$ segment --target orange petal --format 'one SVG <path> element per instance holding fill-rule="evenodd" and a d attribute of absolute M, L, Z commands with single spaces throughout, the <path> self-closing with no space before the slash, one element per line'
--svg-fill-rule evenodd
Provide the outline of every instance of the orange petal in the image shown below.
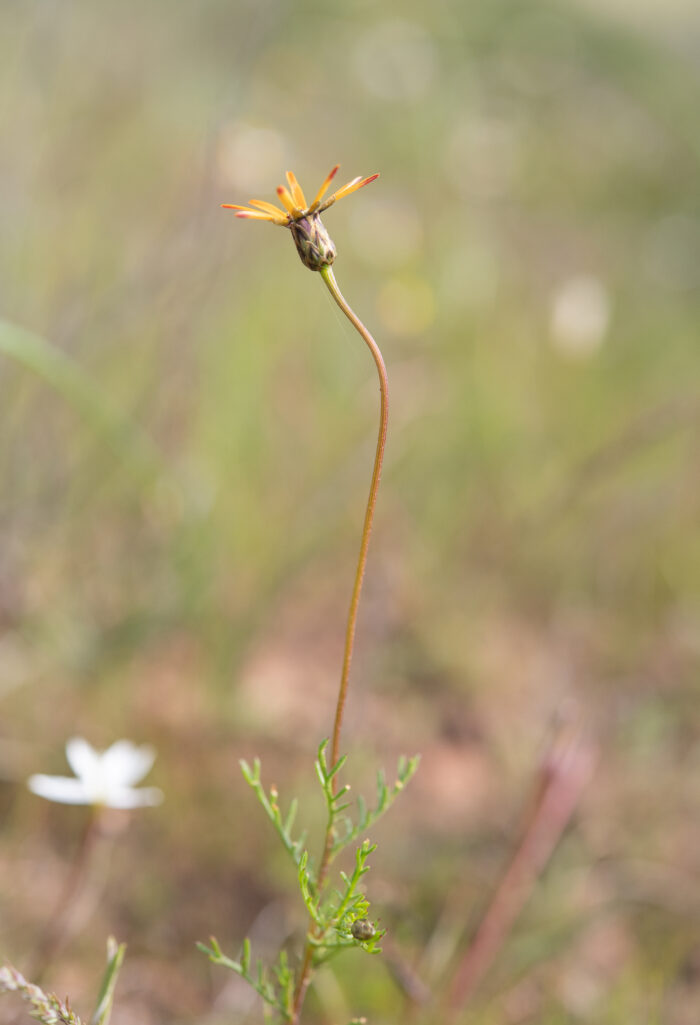
<path fill-rule="evenodd" d="M 317 208 L 321 201 L 331 182 L 339 169 L 339 165 L 335 165 L 322 184 L 310 208 L 311 213 Z"/>
<path fill-rule="evenodd" d="M 249 206 L 256 207 L 269 213 L 277 214 L 286 217 L 285 213 L 273 204 L 262 200 L 249 200 Z"/>
<path fill-rule="evenodd" d="M 305 210 L 307 206 L 306 200 L 302 189 L 292 171 L 287 171 L 286 176 L 294 202 L 299 210 Z"/>
<path fill-rule="evenodd" d="M 288 218 L 286 213 L 274 205 L 265 201 L 259 200 L 250 200 L 249 203 L 251 207 L 255 207 L 270 214 L 275 219 L 279 221 L 279 223 L 286 223 Z"/>
<path fill-rule="evenodd" d="M 242 209 L 244 210 L 238 210 L 235 216 L 245 219 L 252 219 L 263 220 L 277 223 L 275 218 L 268 214 L 259 211 Z"/>
<path fill-rule="evenodd" d="M 301 211 L 299 209 L 295 204 L 288 190 L 283 186 L 279 186 L 276 191 L 281 201 L 290 214 L 294 215 Z"/>
<path fill-rule="evenodd" d="M 239 210 L 245 210 L 249 207 L 230 204 L 221 204 L 222 209 L 223 208 Z"/>
<path fill-rule="evenodd" d="M 333 197 L 336 201 L 350 194 L 360 188 L 374 181 L 379 177 L 379 173 L 363 178 L 359 177 L 348 183 L 336 192 Z"/>

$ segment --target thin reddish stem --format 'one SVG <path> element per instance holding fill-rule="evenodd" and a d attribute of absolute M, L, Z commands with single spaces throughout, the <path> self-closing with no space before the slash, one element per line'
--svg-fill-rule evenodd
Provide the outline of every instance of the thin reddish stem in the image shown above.
<path fill-rule="evenodd" d="M 368 330 L 347 303 L 339 289 L 331 267 L 327 266 L 321 270 L 321 275 L 333 299 L 367 344 L 375 363 L 379 379 L 380 397 L 380 420 L 375 459 L 362 532 L 360 548 L 347 622 L 342 670 L 333 729 L 331 751 L 331 765 L 335 764 L 340 756 L 340 736 L 347 695 L 358 611 L 382 467 L 388 424 L 388 379 L 385 364 L 379 347 Z"/>
<path fill-rule="evenodd" d="M 568 728 L 564 727 L 555 741 L 538 777 L 535 799 L 525 824 L 519 845 L 500 880 L 470 944 L 460 961 L 454 974 L 442 1020 L 450 1024 L 459 1016 L 498 953 L 532 891 L 537 879 L 553 852 L 575 810 L 592 771 L 593 753 L 579 734 L 568 735 Z"/>
<path fill-rule="evenodd" d="M 333 299 L 366 343 L 373 357 L 379 378 L 380 398 L 379 431 L 371 481 L 361 537 L 360 549 L 346 626 L 344 653 L 332 735 L 330 764 L 335 766 L 340 756 L 340 737 L 347 696 L 359 605 L 382 467 L 388 424 L 388 379 L 385 365 L 380 349 L 370 333 L 345 300 L 338 286 L 330 265 L 321 269 L 320 273 Z M 293 1003 L 291 1025 L 298 1025 L 302 1007 L 313 972 L 313 945 L 307 940 Z M 324 847 L 319 867 L 317 887 L 320 894 L 325 882 L 330 864 L 334 837 L 332 823 L 329 819 L 325 836 Z M 333 792 L 337 792 L 337 774 L 332 781 Z M 311 920 L 309 929 L 313 932 L 314 924 Z"/>

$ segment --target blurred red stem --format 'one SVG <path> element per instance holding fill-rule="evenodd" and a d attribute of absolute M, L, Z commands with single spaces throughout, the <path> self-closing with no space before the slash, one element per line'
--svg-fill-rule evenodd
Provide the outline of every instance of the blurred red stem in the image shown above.
<path fill-rule="evenodd" d="M 538 877 L 552 854 L 577 805 L 590 774 L 592 761 L 590 751 L 573 737 L 560 752 L 551 752 L 539 776 L 535 802 L 527 820 L 522 838 L 483 916 L 472 941 L 462 958 L 454 975 L 448 998 L 446 1021 L 453 1021 L 469 1000 L 501 947 L 528 898 Z"/>

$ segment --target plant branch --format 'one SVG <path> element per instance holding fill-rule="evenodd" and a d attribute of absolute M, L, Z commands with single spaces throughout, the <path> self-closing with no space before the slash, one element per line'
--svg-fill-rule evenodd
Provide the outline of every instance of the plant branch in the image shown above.
<path fill-rule="evenodd" d="M 337 767 L 340 757 L 340 737 L 346 701 L 359 605 L 381 473 L 388 426 L 388 378 L 382 354 L 372 335 L 350 307 L 340 291 L 330 265 L 325 265 L 319 272 L 333 299 L 369 348 L 378 373 L 380 394 L 380 411 L 378 437 L 371 481 L 361 536 L 360 548 L 346 626 L 343 660 L 331 742 L 330 766 Z M 311 917 L 300 973 L 294 995 L 291 1025 L 298 1025 L 301 1010 L 313 971 L 314 933 L 318 927 Z M 318 871 L 317 890 L 319 897 L 332 859 L 335 835 L 334 826 L 335 817 L 330 807 L 323 851 Z M 329 782 L 331 796 L 337 793 L 337 772 L 333 771 Z"/>

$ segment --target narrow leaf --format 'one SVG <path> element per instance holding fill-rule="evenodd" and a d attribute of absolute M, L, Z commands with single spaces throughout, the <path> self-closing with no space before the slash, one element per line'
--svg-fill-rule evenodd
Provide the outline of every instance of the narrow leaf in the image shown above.
<path fill-rule="evenodd" d="M 96 1009 L 91 1019 L 90 1025 L 108 1025 L 112 1009 L 114 992 L 119 972 L 121 968 L 126 950 L 126 944 L 118 944 L 114 937 L 109 937 L 107 944 L 107 965 L 102 980 L 98 996 Z"/>
<path fill-rule="evenodd" d="M 295 797 L 291 803 L 284 826 L 285 832 L 290 835 L 295 820 L 298 807 L 298 801 Z"/>
<path fill-rule="evenodd" d="M 347 755 L 342 755 L 336 763 L 331 769 L 327 771 L 326 775 L 328 780 L 332 779 L 340 770 L 343 767 L 347 760 Z"/>

